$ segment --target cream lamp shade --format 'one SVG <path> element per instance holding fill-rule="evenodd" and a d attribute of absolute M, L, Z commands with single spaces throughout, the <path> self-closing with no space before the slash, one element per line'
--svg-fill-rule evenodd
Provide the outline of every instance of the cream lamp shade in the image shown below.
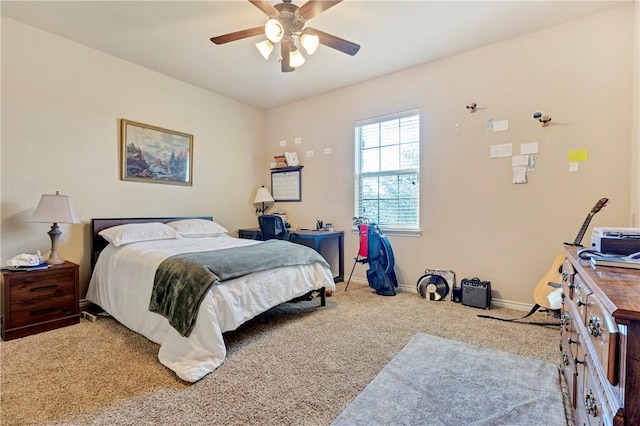
<path fill-rule="evenodd" d="M 319 45 L 319 38 L 317 35 L 308 33 L 304 31 L 300 36 L 300 42 L 308 54 L 311 55 L 316 51 Z"/>
<path fill-rule="evenodd" d="M 305 59 L 298 49 L 294 47 L 293 47 L 290 52 L 290 58 L 289 65 L 294 68 L 296 68 L 304 64 L 305 63 Z"/>
<path fill-rule="evenodd" d="M 269 57 L 274 48 L 273 44 L 267 39 L 263 41 L 255 44 L 256 47 L 264 58 L 265 58 L 266 61 Z"/>
<path fill-rule="evenodd" d="M 51 240 L 51 251 L 49 257 L 44 263 L 53 265 L 65 263 L 65 260 L 60 258 L 57 253 L 57 245 L 61 232 L 57 223 L 80 223 L 69 196 L 60 194 L 57 190 L 55 194 L 43 194 L 29 222 L 53 223 L 51 229 L 48 233 Z"/>
<path fill-rule="evenodd" d="M 270 193 L 268 189 L 263 186 L 257 190 L 255 198 L 253 203 L 256 208 L 256 213 L 263 214 L 267 210 L 270 205 L 274 203 L 274 200 Z"/>
<path fill-rule="evenodd" d="M 265 35 L 271 42 L 276 43 L 281 41 L 284 35 L 284 29 L 281 23 L 276 19 L 269 19 L 265 25 Z"/>

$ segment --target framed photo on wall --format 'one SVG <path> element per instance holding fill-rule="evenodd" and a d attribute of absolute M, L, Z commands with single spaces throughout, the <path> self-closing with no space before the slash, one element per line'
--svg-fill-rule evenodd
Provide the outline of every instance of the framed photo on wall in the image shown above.
<path fill-rule="evenodd" d="M 121 167 L 121 180 L 153 183 L 192 186 L 193 135 L 188 134 L 142 123 L 121 119 L 120 133 Z"/>

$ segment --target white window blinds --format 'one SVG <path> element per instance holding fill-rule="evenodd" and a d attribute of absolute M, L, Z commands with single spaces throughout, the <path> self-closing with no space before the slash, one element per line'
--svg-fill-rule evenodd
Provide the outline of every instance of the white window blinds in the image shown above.
<path fill-rule="evenodd" d="M 386 229 L 405 229 L 414 230 L 419 228 L 419 188 L 420 154 L 420 117 L 417 109 L 356 122 L 355 132 L 356 158 L 356 187 L 355 216 L 363 216 Z"/>

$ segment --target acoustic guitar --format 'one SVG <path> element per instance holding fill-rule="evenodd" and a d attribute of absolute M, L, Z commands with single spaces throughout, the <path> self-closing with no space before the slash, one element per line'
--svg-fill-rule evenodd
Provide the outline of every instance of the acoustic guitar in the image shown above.
<path fill-rule="evenodd" d="M 540 280 L 534 290 L 533 297 L 536 304 L 547 309 L 551 309 L 548 296 L 559 287 L 556 285 L 562 282 L 561 266 L 566 258 L 564 254 L 558 254 L 554 259 L 551 267 L 547 273 Z M 587 216 L 573 243 L 565 243 L 566 245 L 581 246 L 582 239 L 590 223 L 593 216 L 606 206 L 609 200 L 606 198 L 602 198 L 596 203 Z"/>

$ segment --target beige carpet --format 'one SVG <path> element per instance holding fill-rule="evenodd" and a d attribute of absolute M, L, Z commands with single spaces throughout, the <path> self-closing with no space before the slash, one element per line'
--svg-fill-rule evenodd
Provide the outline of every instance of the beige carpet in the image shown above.
<path fill-rule="evenodd" d="M 1 388 L 0 425 L 203 425 L 207 424 L 244 425 L 328 425 L 409 341 L 414 334 L 420 332 L 531 357 L 556 364 L 560 363 L 558 328 L 509 323 L 476 317 L 485 311 L 445 301 L 435 302 L 421 299 L 417 293 L 405 292 L 393 297 L 378 296 L 364 283 L 352 282 L 347 293 L 342 284 L 322 309 L 317 301 L 284 304 L 270 312 L 270 322 L 251 321 L 236 332 L 225 334 L 229 354 L 221 367 L 193 385 L 185 384 L 157 361 L 158 346 L 125 328 L 112 319 L 101 317 L 95 324 L 84 320 L 78 325 L 7 342 L 0 342 Z M 490 314 L 506 317 L 521 316 L 523 312 L 494 308 Z M 536 321 L 555 320 L 536 313 Z"/>

